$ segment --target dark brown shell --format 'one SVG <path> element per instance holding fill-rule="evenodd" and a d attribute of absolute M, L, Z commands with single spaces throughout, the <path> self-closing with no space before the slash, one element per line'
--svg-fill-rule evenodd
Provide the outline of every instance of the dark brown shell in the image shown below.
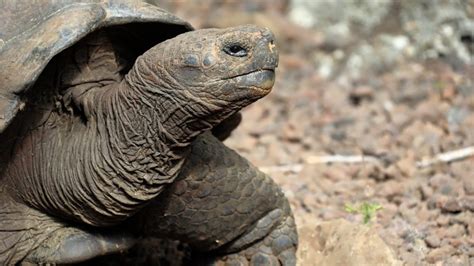
<path fill-rule="evenodd" d="M 120 25 L 146 29 L 142 32 L 148 42 L 172 37 L 186 31 L 193 30 L 188 23 L 160 8 L 137 0 L 91 0 L 87 1 L 67 0 L 7 0 L 0 3 L 0 127 L 0 133 L 4 130 L 19 111 L 24 105 L 21 95 L 34 84 L 36 80 L 51 59 L 65 49 L 69 47 L 85 36 L 101 28 Z M 166 37 L 160 36 L 167 33 Z"/>

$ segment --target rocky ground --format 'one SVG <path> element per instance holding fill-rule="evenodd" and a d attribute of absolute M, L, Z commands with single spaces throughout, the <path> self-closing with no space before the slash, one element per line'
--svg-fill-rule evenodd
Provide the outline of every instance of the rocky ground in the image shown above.
<path fill-rule="evenodd" d="M 300 59 L 305 67 L 304 58 L 286 58 L 283 54 L 279 80 L 272 95 L 243 112 L 246 118 L 242 125 L 227 143 L 272 176 L 284 189 L 292 204 L 300 231 L 302 250 L 308 245 L 308 252 L 303 251 L 303 262 L 311 262 L 313 238 L 307 239 L 318 223 L 342 217 L 360 224 L 362 218 L 344 211 L 344 204 L 377 203 L 384 208 L 377 213 L 377 219 L 372 225 L 403 262 L 409 265 L 443 262 L 447 265 L 465 265 L 474 264 L 474 174 L 473 158 L 447 164 L 438 164 L 423 168 L 417 167 L 417 162 L 443 152 L 474 145 L 474 97 L 468 72 L 454 72 L 451 67 L 440 62 L 418 63 L 407 63 L 399 66 L 389 73 L 367 78 L 367 81 L 348 88 L 333 81 L 322 80 L 310 70 L 305 74 L 293 64 Z M 320 155 L 335 155 L 371 156 L 378 159 L 357 164 L 340 163 L 326 164 L 319 163 Z M 291 75 L 300 77 L 292 80 Z"/>
<path fill-rule="evenodd" d="M 405 264 L 410 265 L 474 265 L 474 156 L 447 163 L 423 164 L 427 160 L 445 152 L 474 147 L 474 67 L 465 57 L 444 53 L 420 57 L 421 51 L 404 27 L 394 31 L 396 24 L 388 13 L 380 21 L 394 24 L 390 28 L 391 35 L 382 35 L 384 27 L 378 27 L 369 35 L 351 35 L 342 46 L 321 28 L 299 26 L 287 15 L 292 7 L 288 1 L 206 1 L 198 3 L 186 1 L 171 1 L 160 4 L 189 21 L 198 28 L 213 26 L 221 27 L 245 23 L 255 23 L 269 27 L 276 33 L 281 54 L 274 91 L 264 99 L 244 110 L 244 121 L 226 143 L 274 178 L 282 187 L 292 205 L 300 234 L 299 265 L 328 264 L 332 255 L 322 231 L 332 230 L 354 246 L 363 246 L 364 238 L 352 238 L 353 234 L 366 230 L 380 236 L 394 255 L 394 260 L 384 261 L 387 265 Z M 363 203 L 377 204 L 382 207 L 368 225 L 363 224 L 362 215 L 346 212 L 345 205 L 357 206 Z M 460 39 L 467 49 L 472 49 L 472 35 L 462 33 Z M 353 158 L 359 162 L 340 162 L 324 163 L 325 159 L 336 160 Z M 334 221 L 346 228 L 338 231 L 324 222 Z M 350 221 L 353 227 L 349 227 L 337 218 Z M 456 38 L 455 27 L 451 38 Z M 370 60 L 370 66 L 363 65 Z"/>

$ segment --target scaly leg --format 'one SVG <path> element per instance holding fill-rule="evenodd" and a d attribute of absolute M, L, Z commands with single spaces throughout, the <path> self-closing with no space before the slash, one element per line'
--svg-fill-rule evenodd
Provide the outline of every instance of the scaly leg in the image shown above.
<path fill-rule="evenodd" d="M 279 187 L 267 176 L 260 172 L 247 161 L 209 134 L 205 134 L 194 142 L 191 155 L 177 181 L 137 216 L 141 225 L 141 233 L 145 236 L 157 236 L 177 239 L 190 244 L 193 249 L 199 251 L 209 264 L 244 265 L 296 265 L 297 234 L 295 223 L 287 200 Z"/>
<path fill-rule="evenodd" d="M 66 227 L 58 230 L 53 233 L 38 247 L 34 250 L 23 260 L 22 265 L 53 264 L 63 264 L 80 263 L 99 256 L 125 251 L 135 244 L 136 239 L 128 234 L 120 232 L 107 232 L 105 229 L 103 233 L 95 232 L 89 232 L 78 228 L 70 227 Z"/>
<path fill-rule="evenodd" d="M 5 193 L 6 189 L 0 187 L 0 265 L 12 265 L 65 264 L 81 262 L 97 256 L 123 251 L 131 247 L 135 242 L 135 238 L 122 230 L 102 229 L 95 229 L 93 232 L 88 229 L 80 229 L 45 214 L 14 200 Z"/>

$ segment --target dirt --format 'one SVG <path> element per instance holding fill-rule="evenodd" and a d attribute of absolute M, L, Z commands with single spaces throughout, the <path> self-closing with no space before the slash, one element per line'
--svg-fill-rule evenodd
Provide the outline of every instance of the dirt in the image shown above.
<path fill-rule="evenodd" d="M 344 204 L 377 203 L 384 208 L 377 213 L 377 218 L 371 225 L 396 252 L 400 259 L 410 265 L 441 262 L 451 265 L 467 265 L 474 263 L 474 226 L 472 182 L 474 170 L 472 157 L 461 161 L 418 168 L 416 162 L 443 152 L 463 148 L 474 144 L 474 95 L 462 93 L 462 86 L 473 86 L 466 73 L 456 73 L 447 65 L 440 62 L 409 62 L 396 67 L 392 72 L 370 77 L 362 84 L 347 87 L 334 81 L 322 80 L 310 71 L 304 73 L 301 68 L 293 67 L 288 63 L 287 55 L 282 54 L 278 81 L 272 94 L 267 98 L 245 110 L 243 123 L 226 143 L 269 174 L 282 186 L 292 205 L 300 231 L 306 228 L 313 228 L 322 221 L 343 218 L 360 223 L 362 217 L 344 211 Z M 378 158 L 380 162 L 322 164 L 312 163 L 310 158 L 330 154 L 372 156 Z M 361 86 L 370 89 L 369 97 L 364 96 L 356 103 L 351 99 Z M 305 243 L 305 234 L 301 234 L 301 245 Z M 304 55 L 299 55 L 298 60 L 305 61 Z M 310 68 L 309 62 L 301 64 Z"/>
<path fill-rule="evenodd" d="M 317 71 L 318 65 L 313 56 L 315 51 L 324 49 L 324 38 L 318 30 L 299 27 L 291 23 L 285 14 L 286 1 L 261 1 L 254 5 L 232 1 L 207 2 L 193 5 L 188 2 L 172 1 L 164 6 L 191 22 L 197 28 L 252 23 L 268 26 L 276 33 L 280 52 L 280 60 L 275 87 L 269 96 L 244 110 L 242 124 L 225 143 L 273 177 L 282 187 L 291 203 L 300 233 L 300 250 L 311 248 L 314 240 L 308 232 L 313 232 L 320 223 L 340 218 L 360 224 L 363 216 L 345 211 L 345 204 L 375 203 L 382 206 L 368 226 L 375 230 L 395 253 L 397 258 L 407 265 L 474 265 L 474 157 L 469 157 L 447 163 L 438 163 L 425 167 L 418 167 L 417 163 L 445 152 L 474 146 L 474 67 L 450 62 L 442 58 L 427 60 L 408 59 L 399 61 L 389 69 L 368 73 L 356 79 L 351 78 L 343 72 L 334 77 L 324 77 Z M 320 163 L 323 155 L 359 156 L 368 159 L 358 163 Z M 311 265 L 311 252 L 306 252 L 300 265 Z"/>

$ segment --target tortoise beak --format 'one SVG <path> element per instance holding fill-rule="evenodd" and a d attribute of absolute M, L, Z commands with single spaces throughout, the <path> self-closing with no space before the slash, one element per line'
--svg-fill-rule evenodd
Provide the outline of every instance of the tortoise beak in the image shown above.
<path fill-rule="evenodd" d="M 260 96 L 264 96 L 270 92 L 274 84 L 275 80 L 275 74 L 274 69 L 260 69 L 262 70 L 257 70 L 244 75 L 241 75 L 235 78 L 235 80 L 238 84 L 238 88 L 250 89 Z"/>

